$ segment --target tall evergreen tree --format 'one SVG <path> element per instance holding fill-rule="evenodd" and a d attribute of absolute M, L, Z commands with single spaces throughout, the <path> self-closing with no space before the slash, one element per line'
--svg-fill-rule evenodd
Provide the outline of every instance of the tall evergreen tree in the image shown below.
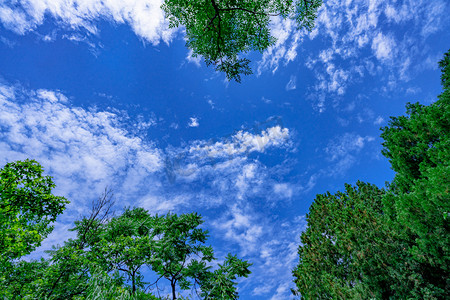
<path fill-rule="evenodd" d="M 356 188 L 347 185 L 344 193 L 318 195 L 307 214 L 308 227 L 301 237 L 302 243 L 299 248 L 300 262 L 293 272 L 297 289 L 293 292 L 307 299 L 359 298 L 443 299 L 450 294 L 450 198 L 449 194 L 450 180 L 450 93 L 449 89 L 450 67 L 450 49 L 439 63 L 442 73 L 441 80 L 444 90 L 436 102 L 428 106 L 417 104 L 407 104 L 407 116 L 392 117 L 388 126 L 383 128 L 381 136 L 384 140 L 382 153 L 388 158 L 396 176 L 385 192 L 371 185 L 358 182 Z"/>
<path fill-rule="evenodd" d="M 411 257 L 411 269 L 414 279 L 410 292 L 421 298 L 425 295 L 444 296 L 450 289 L 450 199 L 449 191 L 450 183 L 450 89 L 449 85 L 450 69 L 450 49 L 439 63 L 442 72 L 441 80 L 444 90 L 437 101 L 429 106 L 425 106 L 418 103 L 407 105 L 407 116 L 392 117 L 389 126 L 383 128 L 382 137 L 385 141 L 382 153 L 390 160 L 392 168 L 396 173 L 395 177 L 390 189 L 384 200 L 385 211 L 391 216 L 390 222 L 391 226 L 396 227 L 404 233 L 404 238 L 409 242 L 407 247 Z"/>
<path fill-rule="evenodd" d="M 391 293 L 389 287 L 389 276 L 387 272 L 384 258 L 393 254 L 395 237 L 383 221 L 382 198 L 385 192 L 374 185 L 361 182 L 357 182 L 356 186 L 346 185 L 345 192 L 338 192 L 333 195 L 329 193 L 319 195 L 318 194 L 307 215 L 308 227 L 301 237 L 302 244 L 299 248 L 300 262 L 293 272 L 297 289 L 294 293 L 298 294 L 307 299 L 354 299 L 387 298 Z"/>

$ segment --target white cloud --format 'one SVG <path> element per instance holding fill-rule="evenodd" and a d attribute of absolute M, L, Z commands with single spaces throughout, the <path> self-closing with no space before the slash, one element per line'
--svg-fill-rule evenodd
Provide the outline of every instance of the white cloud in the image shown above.
<path fill-rule="evenodd" d="M 268 104 L 272 103 L 272 100 L 264 97 L 264 95 L 261 100 L 266 104 Z"/>
<path fill-rule="evenodd" d="M 296 49 L 303 43 L 302 47 L 306 49 L 308 54 L 304 60 L 305 65 L 311 70 L 317 80 L 310 89 L 310 98 L 317 110 L 324 111 L 327 104 L 326 99 L 342 96 L 346 93 L 347 87 L 356 83 L 366 76 L 387 75 L 382 77 L 386 85 L 394 86 L 397 81 L 408 81 L 411 77 L 420 73 L 421 69 L 414 67 L 423 63 L 430 55 L 430 49 L 426 47 L 428 36 L 444 31 L 450 19 L 450 15 L 445 12 L 450 10 L 450 3 L 444 0 L 428 1 L 422 0 L 408 1 L 387 0 L 389 1 L 371 0 L 333 1 L 325 1 L 319 10 L 315 28 L 310 34 L 303 31 L 297 31 L 292 21 L 284 21 L 278 18 L 273 19 L 273 33 L 278 39 L 277 44 L 265 51 L 258 65 L 258 75 L 265 70 L 276 71 L 280 64 L 290 62 L 287 58 L 288 49 Z M 394 79 L 388 79 L 392 73 Z M 311 41 L 303 37 L 308 36 Z"/>
<path fill-rule="evenodd" d="M 198 127 L 199 125 L 198 118 L 194 117 L 190 117 L 190 120 L 188 124 L 189 127 Z"/>
<path fill-rule="evenodd" d="M 285 89 L 287 90 L 285 91 L 295 90 L 296 88 L 296 80 L 297 82 L 296 76 L 292 75 L 291 76 L 289 82 L 287 83 Z"/>
<path fill-rule="evenodd" d="M 305 30 L 300 31 L 296 30 L 296 25 L 294 21 L 290 19 L 283 20 L 279 17 L 275 17 L 271 19 L 271 33 L 277 40 L 275 44 L 264 51 L 261 61 L 258 63 L 257 74 L 261 75 L 264 70 L 271 70 L 274 74 L 278 68 L 280 63 L 284 62 L 284 64 L 294 61 L 297 55 L 297 49 L 303 38 L 306 34 Z"/>
<path fill-rule="evenodd" d="M 380 116 L 379 116 L 375 119 L 374 124 L 376 125 L 380 125 L 384 122 L 384 118 Z"/>
<path fill-rule="evenodd" d="M 189 63 L 193 63 L 194 64 L 198 67 L 200 67 L 201 60 L 201 56 L 198 56 L 194 57 L 193 54 L 193 50 L 191 49 L 189 49 L 186 59 Z"/>
<path fill-rule="evenodd" d="M 189 195 L 176 195 L 168 197 L 161 196 L 159 195 L 149 194 L 139 199 L 139 206 L 148 209 L 152 211 L 152 213 L 164 214 L 168 212 L 173 212 L 178 210 L 182 207 L 189 205 L 190 199 Z"/>
<path fill-rule="evenodd" d="M 432 1 L 434 2 L 425 1 L 426 6 L 420 6 L 421 12 L 424 16 L 423 20 L 421 20 L 424 24 L 421 31 L 421 35 L 425 38 L 438 31 L 442 28 L 442 26 L 446 27 L 444 20 L 443 14 L 446 14 L 448 17 L 448 12 L 450 7 L 449 3 L 445 1 Z M 422 16 L 415 14 L 414 15 L 416 19 L 421 18 Z"/>
<path fill-rule="evenodd" d="M 137 137 L 131 136 L 129 132 L 120 126 L 120 118 L 117 114 L 101 111 L 89 111 L 79 108 L 74 108 L 67 105 L 67 99 L 62 93 L 46 90 L 24 91 L 19 88 L 0 86 L 0 141 L 0 154 L 3 163 L 10 161 L 29 157 L 37 160 L 57 179 L 62 181 L 66 178 L 80 178 L 89 183 L 84 187 L 73 185 L 56 184 L 66 196 L 83 194 L 88 190 L 87 194 L 99 194 L 104 187 L 111 184 L 117 176 L 123 176 L 124 181 L 130 183 L 130 187 L 141 184 L 143 179 L 138 175 L 151 174 L 161 171 L 163 165 L 160 151 Z"/>
<path fill-rule="evenodd" d="M 286 282 L 281 284 L 277 287 L 276 292 L 270 299 L 271 300 L 276 300 L 284 298 L 290 291 L 290 288 L 292 284 L 290 282 Z"/>
<path fill-rule="evenodd" d="M 366 142 L 370 142 L 374 140 L 374 138 L 369 136 L 363 137 L 357 134 L 347 133 L 341 136 L 336 139 L 331 141 L 325 149 L 325 151 L 329 156 L 329 161 L 335 161 L 340 158 L 346 156 L 352 152 L 357 152 L 361 150 L 364 146 Z"/>
<path fill-rule="evenodd" d="M 8 1 L 0 4 L 0 21 L 7 28 L 19 34 L 24 34 L 34 29 L 43 24 L 44 20 L 49 16 L 53 17 L 66 28 L 77 30 L 83 29 L 90 33 L 97 33 L 96 23 L 103 19 L 120 24 L 128 24 L 138 36 L 153 44 L 157 44 L 162 40 L 167 43 L 174 37 L 175 30 L 169 28 L 168 23 L 161 8 L 162 0 L 108 0 L 104 1 L 100 0 L 73 0 L 69 1 L 61 0 L 46 1 L 36 0 L 21 0 L 12 2 Z"/>
<path fill-rule="evenodd" d="M 372 42 L 372 46 L 371 46 L 374 53 L 378 60 L 383 61 L 388 60 L 392 60 L 393 56 L 394 56 L 393 49 L 395 48 L 395 44 L 394 40 L 390 37 L 383 35 L 380 31 L 374 38 Z"/>
<path fill-rule="evenodd" d="M 264 232 L 270 232 L 270 234 L 279 238 L 269 240 L 261 241 L 258 247 L 259 253 L 259 257 L 254 259 L 258 264 L 254 268 L 255 278 L 257 283 L 252 292 L 253 296 L 257 296 L 261 299 L 289 299 L 292 295 L 289 288 L 294 288 L 291 272 L 285 270 L 292 270 L 297 262 L 298 258 L 297 250 L 299 245 L 301 232 L 305 230 L 306 226 L 306 221 L 305 216 L 299 216 L 290 221 L 284 221 L 280 220 L 269 228 L 264 228 Z M 267 277 L 267 274 L 279 274 L 276 276 Z"/>
<path fill-rule="evenodd" d="M 384 12 L 389 21 L 393 21 L 396 23 L 402 23 L 410 20 L 414 17 L 413 12 L 411 8 L 413 8 L 411 6 L 404 4 L 400 6 L 402 7 L 395 7 L 394 5 L 388 4 L 385 8 Z"/>
<path fill-rule="evenodd" d="M 212 144 L 208 144 L 204 142 L 199 142 L 191 147 L 189 151 L 192 155 L 211 157 L 226 157 L 243 154 L 254 152 L 263 152 L 268 148 L 274 146 L 280 147 L 288 145 L 289 139 L 289 130 L 278 125 L 267 129 L 258 134 L 253 134 L 242 130 L 233 135 L 229 141 L 219 141 Z"/>
<path fill-rule="evenodd" d="M 237 205 L 233 205 L 228 212 L 219 219 L 213 222 L 213 226 L 218 230 L 222 232 L 225 239 L 231 241 L 240 245 L 243 257 L 257 250 L 258 241 L 262 238 L 264 232 L 263 227 L 254 215 L 247 212 L 242 208 L 238 207 Z"/>
<path fill-rule="evenodd" d="M 291 198 L 293 195 L 293 189 L 289 184 L 285 183 L 276 183 L 273 188 L 274 192 L 284 198 Z"/>

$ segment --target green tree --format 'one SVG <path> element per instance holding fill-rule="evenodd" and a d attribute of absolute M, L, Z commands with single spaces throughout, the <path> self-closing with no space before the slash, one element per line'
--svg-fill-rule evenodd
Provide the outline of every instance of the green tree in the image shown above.
<path fill-rule="evenodd" d="M 177 299 L 176 289 L 177 285 L 184 290 L 190 289 L 196 285 L 200 287 L 201 293 L 205 299 L 238 299 L 235 280 L 238 277 L 246 277 L 250 274 L 249 267 L 251 264 L 246 261 L 241 260 L 229 254 L 224 263 L 215 271 L 210 271 L 211 268 L 210 263 L 215 260 L 212 247 L 205 245 L 208 235 L 208 231 L 198 228 L 203 222 L 201 216 L 195 213 L 181 215 L 169 214 L 162 216 L 155 216 L 155 222 L 153 234 L 154 246 L 154 251 L 150 261 L 151 268 L 159 275 L 159 279 L 164 278 L 170 282 L 172 293 L 172 299 Z"/>
<path fill-rule="evenodd" d="M 21 260 L 22 261 L 13 262 L 10 268 L 4 274 L 3 280 L 0 285 L 2 299 L 18 300 L 27 299 L 36 299 L 39 294 L 39 289 L 49 264 L 47 260 L 42 259 L 38 261 L 34 260 L 29 262 Z"/>
<path fill-rule="evenodd" d="M 76 238 L 65 241 L 62 246 L 58 245 L 54 246 L 52 250 L 45 251 L 50 255 L 47 267 L 39 283 L 36 298 L 45 299 L 73 299 L 85 296 L 90 283 L 89 278 L 99 267 L 102 271 L 104 267 L 101 255 L 100 258 L 95 251 L 89 251 L 93 245 L 100 241 L 100 236 L 105 226 L 113 216 L 112 206 L 114 205 L 113 196 L 110 190 L 106 189 L 102 196 L 92 202 L 92 208 L 89 215 L 75 222 L 75 226 L 71 230 L 76 232 Z"/>
<path fill-rule="evenodd" d="M 232 0 L 165 0 L 162 8 L 170 22 L 171 27 L 185 26 L 186 30 L 187 47 L 191 49 L 194 57 L 201 55 L 208 66 L 214 64 L 216 70 L 224 72 L 229 80 L 241 81 L 241 74 L 248 75 L 252 73 L 249 66 L 250 60 L 240 56 L 250 51 L 263 51 L 275 43 L 276 39 L 272 36 L 269 28 L 270 18 L 276 16 L 295 19 L 298 29 L 304 28 L 312 30 L 318 9 L 323 2 L 319 0 L 245 0 L 240 1 Z"/>
<path fill-rule="evenodd" d="M 250 264 L 233 256 L 229 255 L 223 264 L 213 271 L 210 265 L 214 262 L 213 249 L 205 244 L 208 234 L 205 230 L 198 228 L 203 222 L 201 216 L 195 213 L 178 215 L 174 214 L 152 216 L 143 208 L 126 209 L 121 215 L 114 217 L 110 212 L 111 202 L 104 195 L 100 200 L 100 204 L 95 204 L 90 216 L 77 221 L 73 230 L 77 232 L 77 238 L 66 241 L 63 246 L 52 249 L 49 267 L 46 270 L 38 294 L 41 298 L 54 299 L 95 299 L 95 291 L 104 291 L 106 295 L 102 299 L 111 299 L 119 296 L 125 299 L 153 299 L 157 296 L 143 292 L 147 289 L 156 287 L 159 294 L 160 279 L 167 279 L 170 285 L 172 300 L 177 298 L 177 289 L 199 289 L 205 299 L 237 299 L 236 282 L 237 277 L 246 277 L 250 272 L 248 268 Z M 144 281 L 143 271 L 147 267 L 156 274 L 157 280 L 152 283 Z"/>
<path fill-rule="evenodd" d="M 415 279 L 414 288 L 410 290 L 420 297 L 427 295 L 441 297 L 449 293 L 450 281 L 450 237 L 449 233 L 450 209 L 450 198 L 449 194 L 450 178 L 450 93 L 449 85 L 450 62 L 450 49 L 439 63 L 442 72 L 441 81 L 445 91 L 439 96 L 439 100 L 428 106 L 417 104 L 407 104 L 407 115 L 391 118 L 389 125 L 383 129 L 384 148 L 382 152 L 389 159 L 396 174 L 389 193 L 384 200 L 386 210 L 392 217 L 391 226 L 395 226 L 405 231 L 405 237 L 410 241 L 408 248 L 415 265 Z"/>
<path fill-rule="evenodd" d="M 49 224 L 54 222 L 57 216 L 62 213 L 68 201 L 62 197 L 53 195 L 52 190 L 55 186 L 50 176 L 43 176 L 43 167 L 33 160 L 26 160 L 24 161 L 18 161 L 6 164 L 0 171 L 0 267 L 4 267 L 12 261 L 24 255 L 31 253 L 54 228 Z"/>
<path fill-rule="evenodd" d="M 396 246 L 395 237 L 383 221 L 382 200 L 385 191 L 373 185 L 357 181 L 356 187 L 347 184 L 344 192 L 338 192 L 334 195 L 329 193 L 318 195 L 313 203 L 307 216 L 308 225 L 306 231 L 301 236 L 301 245 L 299 249 L 299 263 L 293 272 L 297 289 L 294 293 L 300 295 L 306 299 L 386 299 L 393 294 L 390 291 L 390 280 L 385 259 L 396 253 Z"/>
<path fill-rule="evenodd" d="M 299 248 L 300 262 L 293 272 L 297 288 L 294 292 L 308 299 L 358 298 L 440 299 L 444 299 L 450 292 L 450 237 L 449 233 L 450 207 L 449 189 L 450 185 L 450 99 L 449 94 L 450 50 L 440 62 L 444 91 L 436 102 L 428 106 L 417 104 L 407 104 L 407 116 L 392 117 L 389 126 L 382 128 L 383 153 L 389 160 L 396 174 L 386 191 L 358 182 L 356 188 L 346 185 L 346 193 L 318 195 L 307 214 L 308 227 L 301 237 L 302 244 Z"/>
<path fill-rule="evenodd" d="M 194 278 L 201 288 L 201 296 L 205 299 L 215 299 L 222 300 L 237 299 L 239 298 L 236 287 L 236 279 L 239 277 L 246 277 L 250 274 L 249 267 L 252 265 L 246 261 L 240 260 L 235 256 L 228 254 L 223 264 L 219 264 L 219 266 L 216 270 L 207 272 L 198 272 L 194 274 Z"/>
<path fill-rule="evenodd" d="M 105 272 L 99 268 L 94 270 L 92 276 L 89 280 L 89 283 L 87 288 L 85 297 L 80 297 L 80 299 L 91 300 L 155 300 L 160 299 L 155 296 L 148 294 L 140 290 L 136 290 L 133 294 L 130 290 L 125 289 L 117 278 L 112 277 Z"/>
<path fill-rule="evenodd" d="M 135 295 L 137 290 L 144 287 L 143 278 L 141 271 L 149 261 L 154 252 L 152 236 L 153 220 L 147 211 L 142 208 L 137 208 L 133 209 L 126 209 L 122 215 L 113 218 L 103 225 L 96 241 L 90 245 L 90 260 L 101 266 L 105 272 L 115 271 L 117 275 L 122 274 L 122 281 L 126 281 L 131 282 L 131 294 Z"/>

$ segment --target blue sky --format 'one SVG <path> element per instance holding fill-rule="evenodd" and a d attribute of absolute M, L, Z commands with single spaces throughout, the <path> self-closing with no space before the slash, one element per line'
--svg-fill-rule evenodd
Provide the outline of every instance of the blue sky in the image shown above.
<path fill-rule="evenodd" d="M 450 44 L 450 2 L 443 0 L 388 1 L 374 0 L 325 1 L 319 12 L 316 28 L 310 33 L 296 30 L 294 22 L 272 19 L 272 32 L 279 39 L 275 45 L 263 53 L 249 53 L 254 74 L 243 78 L 242 84 L 227 82 L 223 76 L 192 56 L 185 46 L 183 28 L 170 29 L 160 9 L 161 0 L 52 0 L 2 0 L 0 7 L 0 164 L 26 158 L 37 159 L 58 185 L 54 193 L 66 196 L 71 202 L 55 226 L 55 230 L 33 256 L 37 257 L 46 249 L 67 239 L 72 233 L 66 232 L 76 218 L 88 212 L 90 203 L 108 186 L 114 191 L 118 211 L 125 206 L 141 206 L 154 213 L 198 211 L 205 218 L 204 228 L 211 232 L 210 242 L 221 260 L 229 251 L 252 262 L 252 275 L 239 285 L 242 299 L 289 299 L 292 282 L 291 269 L 296 265 L 299 236 L 306 226 L 305 215 L 316 194 L 342 190 L 345 182 L 353 184 L 359 179 L 382 186 L 394 177 L 387 160 L 381 156 L 380 127 L 388 125 L 389 116 L 403 115 L 406 102 L 432 103 L 440 92 L 438 62 Z"/>

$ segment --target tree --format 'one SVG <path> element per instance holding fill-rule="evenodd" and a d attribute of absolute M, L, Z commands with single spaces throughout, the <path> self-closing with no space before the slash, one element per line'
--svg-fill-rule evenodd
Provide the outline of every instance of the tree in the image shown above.
<path fill-rule="evenodd" d="M 47 267 L 38 284 L 39 286 L 36 297 L 44 299 L 72 299 L 85 295 L 89 284 L 89 278 L 98 267 L 104 267 L 95 252 L 89 251 L 90 247 L 99 241 L 103 226 L 111 219 L 114 213 L 112 210 L 114 204 L 112 192 L 106 188 L 105 191 L 98 199 L 93 201 L 91 211 L 89 215 L 75 222 L 75 226 L 71 230 L 77 233 L 76 238 L 65 241 L 62 246 L 53 246 L 53 250 L 45 251 L 50 254 Z"/>
<path fill-rule="evenodd" d="M 312 31 L 318 8 L 322 5 L 322 0 L 245 0 L 241 1 L 231 0 L 166 0 L 162 6 L 171 27 L 185 26 L 186 30 L 187 47 L 191 49 L 194 57 L 202 56 L 208 66 L 214 64 L 216 71 L 224 72 L 229 80 L 241 81 L 240 74 L 247 75 L 253 73 L 249 67 L 250 59 L 242 58 L 241 54 L 251 51 L 263 51 L 275 43 L 276 39 L 271 34 L 269 26 L 271 17 L 292 18 L 297 22 L 298 29 L 305 28 Z"/>
<path fill-rule="evenodd" d="M 121 281 L 131 281 L 131 294 L 135 295 L 138 289 L 144 287 L 143 278 L 141 270 L 150 260 L 154 250 L 152 236 L 151 234 L 154 220 L 143 207 L 142 208 L 126 209 L 122 215 L 113 218 L 103 226 L 98 235 L 99 239 L 90 245 L 90 253 L 91 261 L 97 261 L 104 271 L 108 272 L 115 271 L 116 275 L 122 274 L 126 277 Z"/>
<path fill-rule="evenodd" d="M 201 296 L 205 299 L 216 299 L 220 300 L 239 299 L 236 287 L 237 283 L 234 281 L 239 277 L 246 277 L 250 274 L 249 267 L 252 265 L 246 261 L 240 260 L 235 256 L 228 254 L 223 264 L 219 264 L 219 268 L 212 272 L 199 272 L 194 276 L 201 287 Z"/>
<path fill-rule="evenodd" d="M 86 292 L 86 296 L 81 299 L 90 300 L 156 300 L 160 299 L 150 294 L 146 294 L 144 291 L 138 290 L 133 293 L 125 288 L 118 282 L 117 278 L 114 278 L 107 274 L 107 272 L 103 271 L 100 268 L 93 271 L 92 277 L 89 280 L 88 286 Z"/>
<path fill-rule="evenodd" d="M 181 215 L 169 214 L 162 216 L 155 216 L 155 225 L 153 233 L 154 247 L 154 251 L 149 265 L 158 275 L 159 279 L 164 278 L 170 282 L 172 293 L 172 299 L 176 299 L 176 286 L 178 285 L 181 289 L 186 290 L 197 285 L 200 287 L 201 293 L 205 299 L 238 299 L 235 280 L 238 277 L 247 277 L 250 273 L 249 268 L 251 264 L 246 261 L 241 260 L 229 254 L 223 265 L 211 273 L 209 264 L 215 260 L 212 247 L 204 245 L 208 236 L 208 231 L 198 228 L 203 222 L 201 216 L 195 213 Z"/>
<path fill-rule="evenodd" d="M 52 190 L 55 186 L 50 176 L 43 176 L 43 167 L 35 161 L 26 159 L 25 161 L 18 161 L 6 164 L 0 171 L 0 267 L 4 267 L 13 260 L 32 252 L 53 229 L 49 224 L 55 221 L 57 216 L 62 213 L 68 201 L 62 197 L 53 195 Z"/>
<path fill-rule="evenodd" d="M 449 91 L 450 55 L 448 50 L 440 64 L 444 91 L 436 102 L 428 106 L 417 104 L 407 104 L 407 116 L 392 117 L 389 125 L 383 128 L 381 136 L 384 140 L 382 153 L 388 158 L 396 174 L 392 183 L 388 184 L 386 191 L 358 182 L 356 188 L 346 185 L 346 193 L 318 195 L 307 216 L 308 227 L 301 237 L 302 244 L 299 248 L 300 262 L 293 272 L 297 288 L 294 292 L 307 299 L 356 298 L 444 299 L 450 292 L 450 237 L 449 233 L 450 205 L 449 189 L 450 185 L 450 95 Z"/>
<path fill-rule="evenodd" d="M 313 203 L 307 216 L 308 225 L 306 231 L 301 236 L 302 244 L 299 248 L 299 263 L 293 272 L 297 289 L 294 293 L 300 295 L 306 299 L 385 299 L 393 295 L 389 288 L 390 284 L 388 271 L 385 264 L 388 257 L 395 254 L 395 237 L 383 221 L 382 200 L 385 191 L 373 185 L 358 181 L 355 187 L 347 184 L 344 192 L 338 192 L 334 195 L 329 193 L 318 195 Z"/>
<path fill-rule="evenodd" d="M 388 126 L 383 128 L 382 136 L 385 141 L 382 153 L 390 160 L 392 167 L 396 174 L 389 193 L 384 201 L 386 209 L 393 218 L 390 225 L 404 229 L 410 243 L 408 250 L 416 265 L 416 286 L 413 290 L 420 297 L 425 294 L 429 294 L 439 297 L 448 294 L 450 285 L 450 224 L 450 198 L 449 194 L 450 180 L 450 90 L 449 86 L 450 68 L 450 49 L 439 63 L 442 72 L 441 79 L 444 91 L 436 102 L 428 106 L 424 106 L 420 104 L 407 104 L 407 116 L 403 116 L 392 118 Z"/>
<path fill-rule="evenodd" d="M 34 260 L 29 262 L 24 260 L 13 262 L 7 272 L 4 273 L 4 277 L 0 283 L 0 294 L 3 299 L 17 300 L 28 299 L 37 299 L 36 295 L 39 295 L 39 288 L 41 287 L 42 279 L 49 264 L 47 260 L 42 259 L 38 261 Z"/>
<path fill-rule="evenodd" d="M 38 293 L 39 297 L 50 299 L 95 299 L 95 291 L 104 291 L 106 296 L 100 299 L 111 299 L 115 297 L 126 299 L 155 299 L 155 295 L 143 292 L 155 285 L 159 296 L 160 279 L 166 278 L 170 284 L 172 300 L 177 298 L 177 288 L 185 289 L 198 288 L 206 299 L 237 299 L 235 278 L 248 276 L 250 263 L 229 255 L 224 263 L 214 271 L 209 270 L 214 259 L 212 247 L 204 245 L 208 236 L 205 230 L 198 228 L 203 222 L 197 213 L 179 215 L 173 214 L 152 216 L 148 211 L 142 208 L 127 208 L 121 215 L 113 217 L 110 211 L 112 204 L 109 197 L 102 196 L 99 203 L 94 203 L 91 215 L 76 222 L 73 230 L 77 232 L 77 238 L 66 241 L 62 246 L 50 251 L 51 257 Z M 146 266 L 156 274 L 157 279 L 154 283 L 144 282 L 143 271 Z"/>

